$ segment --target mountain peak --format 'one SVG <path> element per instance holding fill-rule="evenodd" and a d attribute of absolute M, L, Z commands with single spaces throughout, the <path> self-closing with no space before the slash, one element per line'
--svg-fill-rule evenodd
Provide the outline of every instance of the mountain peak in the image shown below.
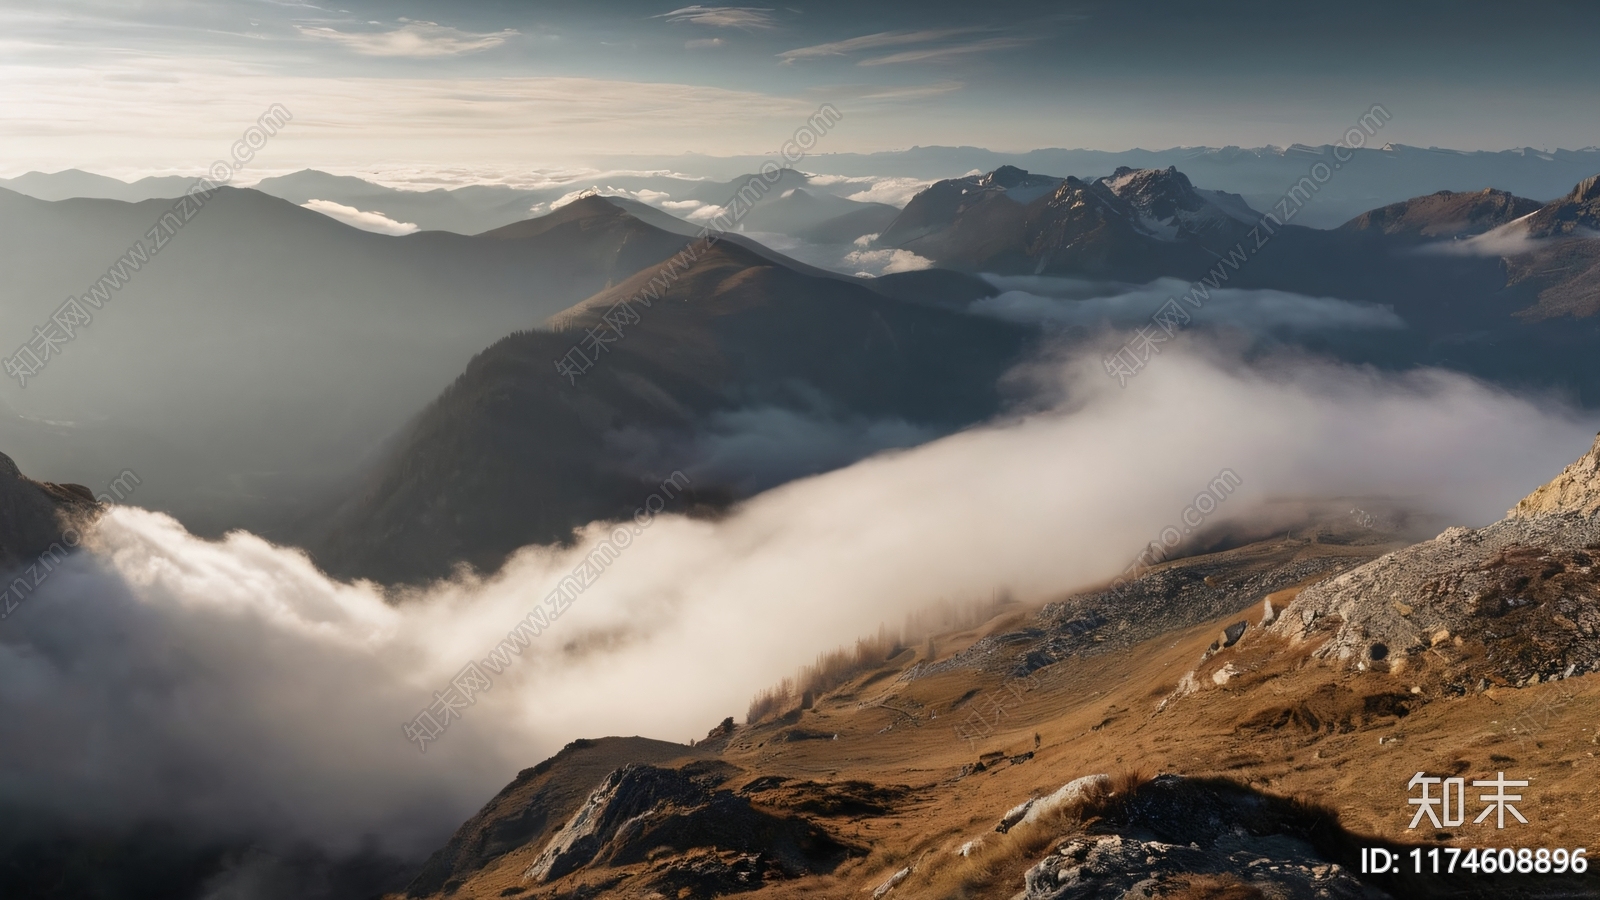
<path fill-rule="evenodd" d="M 1019 185 L 1027 181 L 1031 176 L 1028 171 L 1012 165 L 1002 165 L 980 179 L 980 184 L 987 186 L 996 186 L 1008 189 Z"/>
<path fill-rule="evenodd" d="M 1015 166 L 1004 165 L 976 179 L 978 187 L 997 189 L 1004 192 L 1008 198 L 1020 203 L 1026 204 L 1053 190 L 1061 183 L 1062 179 L 1051 176 L 1033 173 Z"/>
<path fill-rule="evenodd" d="M 1517 504 L 1508 514 L 1513 517 L 1528 517 L 1540 515 L 1576 514 L 1590 516 L 1600 514 L 1600 435 L 1589 452 L 1568 467 L 1553 480 L 1537 489 Z"/>
<path fill-rule="evenodd" d="M 577 221 L 638 219 L 632 212 L 610 199 L 598 194 L 587 194 L 544 215 L 508 225 L 483 233 L 480 237 L 513 239 L 529 237 L 544 233 L 556 227 Z"/>
<path fill-rule="evenodd" d="M 63 545 L 76 546 L 67 539 L 67 533 L 79 530 L 103 509 L 88 488 L 73 484 L 65 485 L 35 481 L 24 475 L 8 455 L 0 452 L 0 507 L 7 511 L 0 523 L 0 565 L 12 570 L 52 550 L 65 554 Z"/>
<path fill-rule="evenodd" d="M 588 193 L 552 211 L 549 215 L 562 217 L 566 219 L 581 218 L 598 215 L 618 215 L 626 212 L 622 207 L 609 198 L 597 193 Z"/>
<path fill-rule="evenodd" d="M 1251 221 L 1256 217 L 1240 197 L 1220 192 L 1197 190 L 1186 175 L 1174 166 L 1163 168 L 1134 169 L 1120 166 L 1112 175 L 1097 180 L 1092 184 L 1095 189 L 1108 192 L 1128 207 L 1137 218 L 1137 226 L 1150 235 L 1163 240 L 1174 240 L 1186 235 L 1190 237 L 1213 232 L 1232 232 L 1238 223 Z"/>
<path fill-rule="evenodd" d="M 1540 209 L 1541 203 L 1501 190 L 1488 188 L 1477 192 L 1459 192 L 1443 190 L 1370 210 L 1340 226 L 1344 231 L 1373 231 L 1388 235 L 1404 235 L 1416 238 L 1453 238 L 1481 234 L 1526 216 Z"/>
<path fill-rule="evenodd" d="M 1574 237 L 1587 238 L 1600 229 L 1600 174 L 1582 180 L 1566 195 L 1546 205 L 1530 217 L 1526 231 L 1530 236 L 1539 238 L 1558 237 Z"/>
<path fill-rule="evenodd" d="M 1581 181 L 1575 186 L 1568 199 L 1574 202 L 1587 202 L 1600 201 L 1600 174 L 1596 174 Z"/>
<path fill-rule="evenodd" d="M 1186 175 L 1173 166 L 1162 169 L 1136 169 L 1124 166 L 1116 169 L 1112 175 L 1105 179 L 1106 184 L 1119 196 L 1132 200 L 1136 197 L 1149 197 L 1163 195 L 1175 200 L 1195 195 L 1193 184 Z"/>

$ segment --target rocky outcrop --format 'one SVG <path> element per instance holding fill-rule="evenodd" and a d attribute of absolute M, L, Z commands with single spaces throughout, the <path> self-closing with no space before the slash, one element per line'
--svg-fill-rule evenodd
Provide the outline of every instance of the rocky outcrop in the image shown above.
<path fill-rule="evenodd" d="M 1508 236 L 1525 239 L 1520 251 L 1505 258 L 1509 287 L 1526 282 L 1538 288 L 1538 303 L 1518 315 L 1532 321 L 1563 316 L 1583 319 L 1600 313 L 1600 176 L 1593 176 L 1582 181 L 1569 193 L 1510 226 Z"/>
<path fill-rule="evenodd" d="M 1361 881 L 1330 856 L 1345 852 L 1339 843 L 1342 832 L 1322 812 L 1256 793 L 1228 782 L 1164 775 L 1130 788 L 1120 797 L 1104 792 L 1086 799 L 1085 821 L 1094 821 L 1086 830 L 1064 835 L 1054 851 L 1026 871 L 1022 900 L 1120 900 L 1127 897 L 1177 896 L 1224 896 L 1292 898 L 1384 898 L 1387 894 Z"/>
<path fill-rule="evenodd" d="M 1541 515 L 1573 514 L 1583 516 L 1594 516 L 1600 513 L 1600 436 L 1597 436 L 1596 443 L 1587 454 L 1566 468 L 1559 476 L 1530 494 L 1509 511 L 1508 516 L 1525 517 Z"/>
<path fill-rule="evenodd" d="M 1103 773 L 1074 779 L 1049 795 L 1030 799 L 1014 807 L 1004 815 L 995 830 L 1004 833 L 1016 826 L 1035 822 L 1054 811 L 1068 805 L 1081 802 L 1109 791 L 1111 779 Z"/>
<path fill-rule="evenodd" d="M 664 849 L 679 854 L 700 854 L 703 869 L 712 857 L 727 856 L 750 873 L 737 881 L 748 891 L 769 880 L 830 871 L 853 850 L 802 817 L 775 814 L 754 807 L 746 797 L 715 787 L 727 773 L 709 765 L 691 765 L 677 770 L 649 765 L 628 765 L 611 773 L 560 830 L 524 874 L 525 879 L 548 883 L 590 865 L 614 868 L 660 859 Z M 655 878 L 669 874 L 663 868 Z"/>
<path fill-rule="evenodd" d="M 1295 641 L 1322 640 L 1316 655 L 1347 661 L 1353 668 L 1399 672 L 1416 668 L 1419 683 L 1434 671 L 1446 693 L 1457 694 L 1494 685 L 1518 685 L 1600 670 L 1600 576 L 1595 573 L 1595 557 L 1600 554 L 1600 446 L 1546 485 L 1524 499 L 1507 519 L 1481 529 L 1451 528 L 1432 540 L 1399 550 L 1301 592 L 1269 629 Z"/>
<path fill-rule="evenodd" d="M 1358 539 L 1372 545 L 1358 544 L 1341 533 L 1339 543 L 1281 544 L 1269 550 L 1209 555 L 1163 564 L 1127 581 L 1045 605 L 1022 630 L 983 637 L 957 654 L 930 664 L 921 664 L 905 677 L 910 681 L 965 669 L 1004 673 L 1020 679 L 1072 656 L 1085 657 L 1124 651 L 1167 631 L 1197 625 L 1237 611 L 1247 605 L 1264 602 L 1269 595 L 1309 580 L 1352 569 L 1375 557 L 1390 537 L 1373 531 Z"/>
<path fill-rule="evenodd" d="M 1499 897 L 1546 898 L 1592 896 L 1592 885 L 1559 876 L 1530 873 L 1419 873 L 1402 869 L 1379 874 L 1363 872 L 1363 852 L 1379 849 L 1400 858 L 1428 845 L 1399 843 L 1346 830 L 1332 808 L 1263 793 L 1224 778 L 1186 778 L 1168 774 L 1087 801 L 1051 845 L 1053 849 L 1024 873 L 1022 889 L 1012 900 L 1132 900 L 1136 898 L 1273 898 L 1277 900 L 1382 900 L 1386 898 Z"/>
<path fill-rule="evenodd" d="M 79 542 L 78 534 L 102 509 L 91 491 L 82 485 L 36 482 L 24 476 L 10 457 L 0 453 L 0 573 L 12 571 L 50 553 L 61 555 Z"/>
<path fill-rule="evenodd" d="M 1593 237 L 1600 229 L 1600 174 L 1580 181 L 1568 194 L 1544 206 L 1530 217 L 1527 224 L 1530 236 L 1543 238 L 1558 237 Z"/>
<path fill-rule="evenodd" d="M 554 756 L 524 770 L 459 829 L 446 844 L 429 858 L 407 889 L 407 897 L 422 898 L 453 890 L 510 852 L 531 844 L 536 850 L 555 827 L 565 821 L 584 805 L 592 787 L 618 768 L 630 764 L 665 764 L 694 755 L 698 750 L 679 744 L 636 737 L 574 740 Z"/>
<path fill-rule="evenodd" d="M 564 826 L 526 873 L 528 877 L 541 881 L 553 880 L 589 863 L 626 827 L 631 828 L 642 819 L 662 813 L 672 807 L 689 808 L 705 803 L 711 796 L 683 771 L 647 765 L 629 765 L 611 773 Z"/>
<path fill-rule="evenodd" d="M 1387 894 L 1360 882 L 1345 869 L 1315 857 L 1304 843 L 1279 836 L 1258 837 L 1230 833 L 1203 850 L 1196 844 L 1183 845 L 1111 835 L 1073 840 L 1030 869 L 1025 878 L 1024 900 L 1122 900 L 1127 897 L 1165 896 L 1148 892 L 1158 889 L 1212 891 L 1189 896 L 1275 897 L 1284 900 L 1321 900 L 1325 898 L 1388 898 Z"/>
<path fill-rule="evenodd" d="M 907 878 L 913 871 L 911 867 L 903 867 L 896 872 L 874 889 L 872 894 L 873 900 L 879 900 L 893 890 Z"/>

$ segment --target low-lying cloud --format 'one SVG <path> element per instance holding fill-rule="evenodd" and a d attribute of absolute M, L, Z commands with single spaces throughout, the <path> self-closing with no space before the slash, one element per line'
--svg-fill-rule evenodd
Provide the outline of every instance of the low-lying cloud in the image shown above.
<path fill-rule="evenodd" d="M 843 258 L 841 269 L 851 271 L 855 274 L 873 276 L 926 269 L 933 267 L 933 262 L 911 251 L 900 249 L 880 249 L 878 250 L 854 250 L 847 252 Z"/>
<path fill-rule="evenodd" d="M 883 203 L 903 209 L 914 196 L 932 185 L 933 181 L 906 177 L 809 175 L 807 186 L 818 188 L 854 201 Z"/>
<path fill-rule="evenodd" d="M 691 460 L 681 465 L 694 484 L 728 486 L 747 496 L 792 480 L 836 469 L 884 450 L 914 447 L 938 437 L 942 432 L 897 418 L 875 419 L 858 416 L 840 416 L 823 409 L 802 410 L 773 406 L 763 406 L 715 413 L 693 436 L 667 444 L 656 433 L 635 429 L 621 429 L 612 435 L 611 448 L 628 459 L 635 470 L 652 471 L 666 468 L 665 460 Z"/>
<path fill-rule="evenodd" d="M 1532 253 L 1559 240 L 1570 238 L 1600 239 L 1600 233 L 1584 230 L 1567 236 L 1538 238 L 1530 235 L 1526 219 L 1535 214 L 1528 215 L 1479 235 L 1422 245 L 1416 252 L 1428 255 L 1499 257 L 1517 256 Z"/>
<path fill-rule="evenodd" d="M 877 235 L 866 235 L 850 244 L 818 244 L 780 232 L 742 232 L 747 237 L 770 249 L 807 264 L 843 274 L 870 277 L 929 268 L 933 266 L 933 262 L 910 251 L 901 249 L 868 249 L 870 242 Z M 697 221 L 707 208 L 721 211 L 721 207 L 708 207 L 690 214 L 687 218 Z"/>
<path fill-rule="evenodd" d="M 1144 327 L 1171 298 L 1188 295 L 1191 284 L 1167 277 L 1137 286 L 1047 276 L 1013 277 L 987 277 L 1002 293 L 973 302 L 971 311 L 1011 321 L 1045 325 L 1128 328 Z M 1211 290 L 1198 308 L 1182 302 L 1179 308 L 1197 324 L 1237 328 L 1256 333 L 1315 331 L 1333 329 L 1403 329 L 1406 323 L 1389 307 L 1325 297 L 1313 297 L 1280 290 L 1223 288 Z"/>
<path fill-rule="evenodd" d="M 1029 366 L 1025 380 L 1038 387 L 1038 410 L 767 491 L 716 522 L 665 515 L 653 523 L 424 755 L 404 739 L 401 729 L 466 662 L 483 657 L 608 531 L 593 527 L 571 549 L 527 547 L 493 575 L 442 583 L 391 606 L 371 584 L 329 581 L 301 554 L 238 532 L 219 542 L 200 541 L 163 515 L 122 507 L 107 514 L 81 553 L 0 626 L 0 711 L 10 737 L 0 745 L 0 802 L 107 824 L 167 817 L 219 835 L 252 832 L 347 849 L 371 834 L 385 846 L 419 852 L 434 846 L 510 777 L 576 737 L 634 733 L 682 741 L 743 710 L 751 694 L 826 650 L 940 600 L 966 601 L 1002 588 L 1035 602 L 1114 576 L 1224 468 L 1244 482 L 1213 519 L 1246 519 L 1286 498 L 1386 497 L 1436 523 L 1485 524 L 1589 447 L 1597 422 L 1438 370 L 1396 375 L 1297 358 L 1241 364 L 1192 334 L 1175 341 L 1124 389 L 1104 374 L 1097 354 Z"/>
<path fill-rule="evenodd" d="M 330 217 L 353 227 L 372 232 L 398 236 L 412 233 L 420 230 L 417 224 L 397 221 L 378 211 L 364 211 L 354 207 L 327 200 L 313 199 L 300 205 L 306 208 Z"/>

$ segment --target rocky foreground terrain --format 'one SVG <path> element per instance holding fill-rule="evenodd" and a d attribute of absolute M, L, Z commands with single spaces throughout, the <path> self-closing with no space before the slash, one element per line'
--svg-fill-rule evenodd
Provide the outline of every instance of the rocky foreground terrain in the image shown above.
<path fill-rule="evenodd" d="M 1600 897 L 1600 876 L 1547 873 L 1363 874 L 1362 849 L 1509 847 L 1600 849 L 1600 597 L 1593 564 L 1600 551 L 1600 441 L 1594 450 L 1495 524 L 1407 546 L 1366 521 L 1330 525 L 1158 566 L 1128 582 L 1028 610 L 1002 603 L 979 625 L 865 659 L 842 683 L 777 706 L 741 726 L 730 717 L 692 747 L 634 737 L 578 741 L 519 777 L 466 824 L 400 898 L 764 897 L 769 898 L 1243 898 Z M 1410 827 L 1409 781 L 1417 774 L 1527 780 L 1517 807 L 1527 820 Z"/>

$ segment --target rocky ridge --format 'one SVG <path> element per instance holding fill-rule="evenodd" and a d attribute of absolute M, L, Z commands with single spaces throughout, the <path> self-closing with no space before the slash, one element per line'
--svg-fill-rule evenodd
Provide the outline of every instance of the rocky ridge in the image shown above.
<path fill-rule="evenodd" d="M 937 662 L 920 664 L 903 676 L 909 681 L 962 670 L 973 670 L 1022 677 L 1071 656 L 1086 657 L 1125 651 L 1170 630 L 1209 621 L 1304 582 L 1342 572 L 1370 560 L 1372 551 L 1362 545 L 1287 543 L 1280 546 L 1172 562 L 1125 583 L 1081 594 L 1045 605 L 1023 628 L 981 638 L 965 649 Z M 1365 541 L 1383 542 L 1385 534 L 1362 535 Z"/>
<path fill-rule="evenodd" d="M 1600 230 L 1600 174 L 1582 180 L 1566 195 L 1544 206 L 1528 218 L 1528 233 L 1534 237 L 1559 237 L 1563 236 L 1596 237 Z"/>
<path fill-rule="evenodd" d="M 1301 592 L 1270 628 L 1295 642 L 1324 638 L 1315 655 L 1340 660 L 1359 670 L 1414 671 L 1419 682 L 1435 678 L 1446 692 L 1458 694 L 1495 685 L 1520 685 L 1600 670 L 1600 577 L 1594 569 L 1600 546 L 1600 444 L 1595 449 L 1519 503 L 1507 518 L 1482 529 L 1451 528 L 1433 539 L 1394 552 Z"/>
<path fill-rule="evenodd" d="M 82 485 L 38 482 L 24 476 L 10 457 L 0 453 L 0 572 L 12 571 L 49 552 L 64 553 L 63 545 L 72 546 L 78 541 L 74 534 L 103 509 L 90 490 Z"/>
<path fill-rule="evenodd" d="M 632 764 L 611 772 L 559 831 L 523 876 L 536 883 L 554 880 L 591 864 L 615 867 L 646 862 L 666 847 L 679 853 L 711 850 L 712 854 L 697 864 L 699 891 L 745 891 L 759 886 L 764 880 L 790 878 L 830 869 L 853 851 L 816 826 L 797 816 L 776 814 L 752 806 L 748 798 L 718 786 L 734 767 L 707 762 L 676 769 Z M 674 892 L 688 885 L 676 884 L 684 873 L 673 869 L 654 872 L 653 881 L 666 881 Z"/>
<path fill-rule="evenodd" d="M 1534 491 L 1507 513 L 1512 517 L 1525 517 L 1554 514 L 1574 514 L 1582 516 L 1600 515 L 1600 435 L 1591 451 L 1569 466 L 1552 481 Z"/>
<path fill-rule="evenodd" d="M 1175 166 L 1162 169 L 1117 168 L 1111 176 L 1088 180 L 1075 177 L 1056 178 L 1005 166 L 986 174 L 940 181 L 917 195 L 878 238 L 877 245 L 909 249 L 944 266 L 974 271 L 1093 274 L 1136 280 L 1180 272 L 1201 273 L 1224 247 L 1232 246 L 1260 218 L 1239 195 L 1197 189 Z"/>
<path fill-rule="evenodd" d="M 1340 227 L 1346 231 L 1374 231 L 1387 235 L 1403 235 L 1429 239 L 1462 237 L 1479 234 L 1521 218 L 1542 208 L 1539 202 L 1494 189 L 1486 189 L 1480 192 L 1462 192 L 1442 191 L 1392 204 L 1366 212 Z"/>
<path fill-rule="evenodd" d="M 1135 169 L 1121 166 L 1110 176 L 1097 181 L 1130 206 L 1137 215 L 1139 224 L 1153 236 L 1167 241 L 1185 237 L 1198 239 L 1218 230 L 1232 235 L 1240 224 L 1254 226 L 1262 218 L 1237 194 L 1197 189 L 1186 175 L 1174 167 L 1163 169 Z"/>

